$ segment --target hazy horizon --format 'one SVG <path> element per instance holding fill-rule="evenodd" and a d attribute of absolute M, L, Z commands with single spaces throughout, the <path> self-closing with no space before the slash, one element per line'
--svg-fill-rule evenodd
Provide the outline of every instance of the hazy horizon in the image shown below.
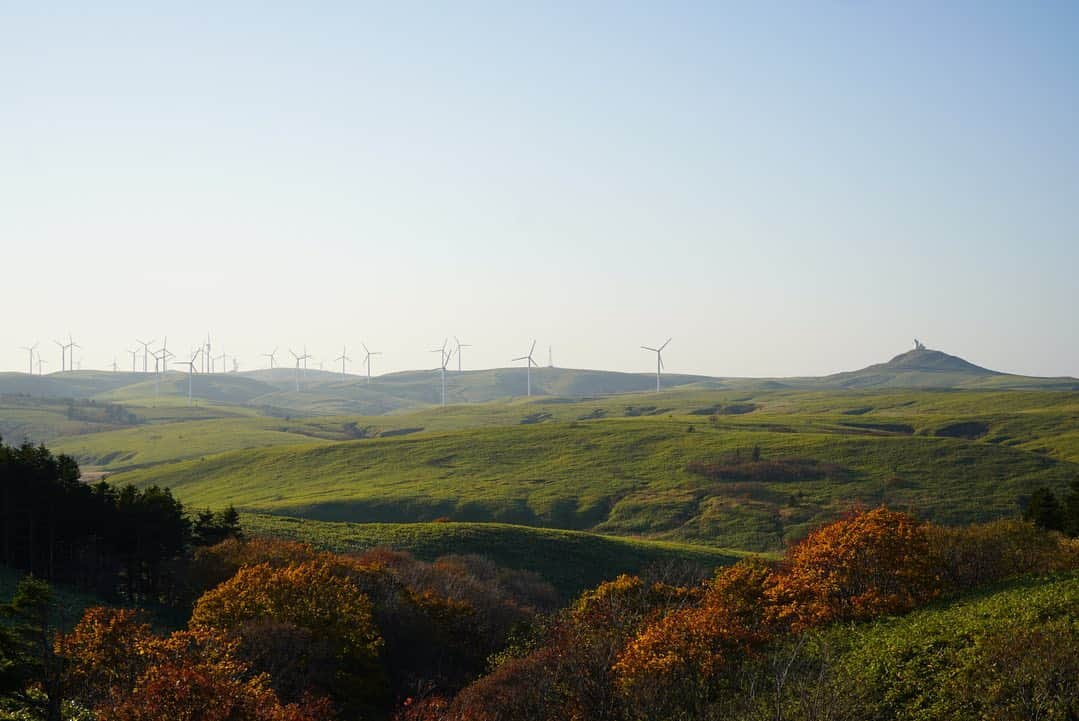
<path fill-rule="evenodd" d="M 465 368 L 507 367 L 537 339 L 536 360 L 546 366 L 548 344 L 558 367 L 650 372 L 655 356 L 638 348 L 674 338 L 664 357 L 668 373 L 753 377 L 824 375 L 882 362 L 913 347 L 913 339 L 993 370 L 1040 376 L 1079 376 L 1079 141 L 1079 6 L 1010 7 L 968 3 L 868 7 L 818 4 L 718 9 L 673 4 L 651 10 L 604 3 L 562 8 L 470 3 L 447 9 L 326 3 L 271 9 L 249 3 L 101 9 L 62 3 L 10 3 L 0 10 L 0 167 L 0 237 L 3 241 L 5 322 L 0 370 L 27 371 L 26 345 L 39 341 L 50 372 L 59 370 L 58 340 L 71 332 L 82 346 L 82 367 L 129 369 L 136 338 L 162 340 L 178 355 L 206 337 L 248 371 L 265 365 L 261 353 L 305 346 L 331 369 L 344 344 L 360 373 L 361 342 L 381 352 L 374 373 L 436 367 L 435 349 L 447 335 L 466 342 Z"/>

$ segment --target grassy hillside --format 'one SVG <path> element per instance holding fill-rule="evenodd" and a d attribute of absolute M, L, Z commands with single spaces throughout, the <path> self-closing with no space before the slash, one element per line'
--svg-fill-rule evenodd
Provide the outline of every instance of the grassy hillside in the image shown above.
<path fill-rule="evenodd" d="M 1013 445 L 1045 441 L 1045 452 L 1055 455 L 1057 435 L 1065 446 L 1072 442 L 1065 437 L 1078 429 L 1079 394 L 1054 392 L 899 390 L 877 391 L 706 391 L 688 387 L 664 392 L 579 399 L 556 397 L 505 400 L 431 408 L 376 416 L 347 416 L 310 418 L 302 423 L 328 428 L 353 426 L 352 435 L 340 436 L 319 432 L 316 437 L 368 437 L 415 432 L 625 418 L 684 417 L 687 423 L 710 423 L 710 427 L 783 432 L 813 430 L 837 432 L 934 434 L 947 431 L 948 424 L 976 421 L 1001 432 L 989 434 L 991 442 Z M 233 423 L 237 417 L 255 418 L 258 414 L 253 408 L 212 404 L 190 407 L 173 399 L 162 399 L 124 406 L 149 423 L 194 419 L 221 419 L 216 432 L 228 436 L 233 429 L 251 426 Z M 253 424 L 259 427 L 284 427 L 298 420 L 273 416 L 278 420 Z M 143 428 L 147 444 L 158 429 Z M 229 447 L 240 448 L 247 444 L 238 443 Z"/>
<path fill-rule="evenodd" d="M 290 517 L 244 514 L 242 524 L 249 535 L 264 535 L 303 541 L 336 552 L 360 551 L 375 547 L 386 547 L 407 551 L 427 561 L 447 554 L 481 554 L 505 567 L 536 572 L 550 582 L 567 598 L 621 573 L 640 573 L 649 567 L 667 564 L 691 564 L 709 569 L 734 562 L 739 557 L 736 553 L 695 545 L 635 540 L 571 531 L 534 528 L 504 524 L 459 523 L 367 524 L 323 522 Z"/>
<path fill-rule="evenodd" d="M 750 399 L 756 410 L 735 415 L 693 415 L 684 408 L 659 415 L 624 415 L 614 418 L 595 413 L 594 403 L 512 404 L 499 412 L 525 414 L 514 424 L 415 433 L 407 436 L 238 451 L 121 474 L 115 480 L 170 485 L 182 499 L 201 505 L 235 504 L 242 509 L 328 520 L 367 522 L 414 522 L 446 517 L 460 521 L 491 521 L 688 541 L 745 549 L 771 549 L 858 503 L 875 504 L 884 501 L 940 522 L 963 522 L 1016 514 L 1018 498 L 1042 483 L 1059 489 L 1079 472 L 1074 453 L 1079 421 L 1077 394 L 956 393 L 812 394 L 781 392 Z M 541 407 L 553 417 L 531 423 Z M 595 418 L 590 420 L 557 421 L 556 415 Z M 694 405 L 710 398 L 688 393 Z M 760 448 L 760 461 L 752 461 L 753 448 Z"/>
<path fill-rule="evenodd" d="M 1042 712 L 1053 705 L 1053 697 L 1073 703 L 1077 687 L 1073 650 L 1070 669 L 1066 656 L 1079 638 L 1079 575 L 1073 574 L 1053 579 L 1025 579 L 997 589 L 879 623 L 833 632 L 833 644 L 850 647 L 834 668 L 861 706 L 851 717 L 890 719 L 1042 718 L 1031 710 L 1040 704 Z M 1069 718 L 1067 712 L 1049 718 Z M 1057 666 L 1050 660 L 1053 655 L 1059 656 Z"/>
<path fill-rule="evenodd" d="M 285 422 L 262 418 L 245 418 L 226 421 L 197 421 L 163 424 L 77 436 L 56 441 L 50 445 L 55 452 L 72 455 L 86 468 L 113 471 L 190 458 L 199 458 L 233 449 L 298 444 L 310 444 L 322 438 L 319 426 Z M 345 437 L 339 433 L 332 437 L 339 439 Z"/>
<path fill-rule="evenodd" d="M 301 373 L 298 391 L 296 369 L 284 367 L 238 373 L 196 374 L 191 378 L 193 395 L 200 402 L 248 406 L 265 415 L 375 415 L 434 406 L 440 402 L 439 374 L 434 371 L 411 371 L 377 375 L 370 384 L 362 374 L 347 375 L 311 369 Z M 785 389 L 819 390 L 834 389 L 955 388 L 1079 390 L 1079 380 L 1072 378 L 1034 378 L 994 372 L 937 350 L 914 350 L 860 370 L 813 378 L 757 379 L 666 374 L 663 381 L 665 389 L 726 390 L 755 393 Z M 0 373 L 0 396 L 18 394 L 36 397 L 87 398 L 142 405 L 168 398 L 186 402 L 189 378 L 178 370 L 162 375 L 120 372 L 81 371 L 32 376 L 20 373 Z M 539 397 L 584 398 L 648 392 L 653 387 L 654 377 L 650 372 L 634 373 L 558 368 L 538 368 L 532 372 L 533 393 Z M 513 367 L 448 373 L 447 396 L 452 404 L 470 404 L 523 396 L 525 389 L 525 368 Z"/>

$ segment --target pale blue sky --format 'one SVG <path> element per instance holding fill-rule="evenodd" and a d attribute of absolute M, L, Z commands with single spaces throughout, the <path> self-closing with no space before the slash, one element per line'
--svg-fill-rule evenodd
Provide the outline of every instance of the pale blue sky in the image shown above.
<path fill-rule="evenodd" d="M 364 341 L 384 351 L 381 370 L 434 366 L 429 349 L 453 333 L 472 344 L 466 365 L 506 365 L 536 337 L 560 365 L 648 371 L 653 359 L 637 346 L 675 336 L 665 359 L 670 370 L 725 375 L 819 375 L 883 360 L 908 348 L 912 337 L 990 367 L 1034 374 L 1079 374 L 1079 5 L 1072 3 L 541 3 L 528 8 L 516 3 L 61 3 L 0 1 L 0 231 L 5 319 L 0 368 L 23 369 L 22 345 L 39 339 L 53 370 L 60 362 L 51 340 L 71 330 L 84 346 L 83 366 L 106 367 L 139 337 L 168 335 L 175 348 L 188 347 L 208 330 L 246 369 L 260 365 L 260 352 L 304 344 L 325 360 Z"/>

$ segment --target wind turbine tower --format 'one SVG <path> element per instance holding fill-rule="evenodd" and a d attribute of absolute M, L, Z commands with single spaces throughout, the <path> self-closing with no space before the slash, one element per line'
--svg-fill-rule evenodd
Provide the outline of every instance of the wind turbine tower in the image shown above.
<path fill-rule="evenodd" d="M 367 376 L 367 383 L 370 384 L 371 380 L 371 357 L 375 355 L 381 355 L 381 352 L 373 352 L 369 350 L 365 344 L 361 344 L 365 352 L 365 357 L 363 362 L 366 366 Z"/>
<path fill-rule="evenodd" d="M 303 363 L 303 370 L 306 371 L 306 362 L 311 357 L 306 350 L 306 346 L 304 346 L 304 351 L 302 355 L 296 353 L 289 348 L 289 353 L 295 358 L 296 378 L 296 392 L 300 392 L 301 362 Z"/>
<path fill-rule="evenodd" d="M 531 397 L 531 368 L 534 366 L 538 367 L 533 358 L 533 353 L 535 348 L 536 342 L 534 339 L 527 355 L 512 359 L 514 362 L 523 360 L 527 361 L 526 367 L 527 385 L 527 396 Z"/>
<path fill-rule="evenodd" d="M 346 349 L 343 345 L 342 355 L 334 359 L 336 363 L 336 361 L 341 361 L 341 371 L 342 377 L 346 377 L 346 361 L 351 362 L 351 358 L 346 355 Z"/>
<path fill-rule="evenodd" d="M 656 381 L 656 391 L 659 392 L 661 387 L 661 374 L 664 367 L 662 360 L 662 352 L 670 342 L 672 338 L 668 338 L 667 341 L 657 348 L 645 346 L 642 345 L 641 348 L 656 353 L 657 360 Z"/>
<path fill-rule="evenodd" d="M 65 361 L 66 355 L 66 346 L 60 341 L 55 341 L 53 342 L 61 348 L 61 373 L 66 369 Z"/>
<path fill-rule="evenodd" d="M 167 348 L 167 337 L 166 337 L 160 350 L 154 353 L 155 363 L 155 397 L 159 396 L 159 391 L 161 375 L 167 371 L 167 365 L 169 358 L 175 356 Z"/>
<path fill-rule="evenodd" d="M 39 352 L 37 355 L 37 360 L 38 376 L 42 375 L 42 366 L 48 364 L 42 357 Z"/>
<path fill-rule="evenodd" d="M 450 349 L 447 353 L 446 348 L 449 339 L 445 339 L 441 348 L 431 350 L 432 353 L 439 353 L 441 361 L 440 365 L 441 381 L 441 404 L 444 408 L 446 404 L 446 370 L 451 359 L 454 353 L 454 349 Z"/>
<path fill-rule="evenodd" d="M 75 370 L 75 360 L 73 352 L 75 348 L 81 349 L 82 347 L 74 342 L 72 336 L 69 331 L 69 340 L 66 346 L 68 353 L 68 360 L 69 370 Z"/>
<path fill-rule="evenodd" d="M 167 373 L 168 369 L 167 365 L 170 358 L 174 358 L 175 356 L 172 352 L 167 349 L 167 335 L 163 341 L 162 347 L 155 355 L 155 364 L 160 361 L 160 373 Z"/>
<path fill-rule="evenodd" d="M 155 341 L 153 340 L 148 342 L 137 339 L 135 341 L 143 346 L 143 353 L 144 357 L 143 370 L 144 373 L 148 372 L 148 360 L 150 353 L 149 346 Z"/>
<path fill-rule="evenodd" d="M 472 347 L 472 344 L 462 344 L 459 339 L 455 335 L 456 348 L 456 352 L 458 360 L 458 373 L 462 372 L 462 353 L 461 349 L 464 347 Z"/>
<path fill-rule="evenodd" d="M 275 348 L 272 352 L 268 353 L 260 354 L 264 357 L 268 357 L 270 364 L 270 368 L 271 370 L 275 368 L 275 357 L 279 347 L 275 347 Z"/>
<path fill-rule="evenodd" d="M 21 347 L 22 350 L 28 351 L 29 357 L 29 374 L 33 376 L 34 370 L 34 357 L 35 351 L 39 344 L 39 342 L 35 342 L 32 346 L 28 347 Z"/>
<path fill-rule="evenodd" d="M 199 347 L 192 355 L 189 361 L 177 361 L 177 364 L 188 366 L 189 372 L 188 405 L 192 404 L 193 375 L 196 370 L 196 360 L 203 351 Z"/>

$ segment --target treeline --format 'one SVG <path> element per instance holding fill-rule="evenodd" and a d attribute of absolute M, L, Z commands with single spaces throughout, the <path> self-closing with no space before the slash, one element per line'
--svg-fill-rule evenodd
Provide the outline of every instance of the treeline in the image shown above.
<path fill-rule="evenodd" d="M 445 557 L 429 564 L 407 554 L 377 549 L 360 555 L 336 555 L 291 541 L 230 539 L 197 551 L 186 569 L 191 587 L 200 590 L 186 627 L 168 634 L 155 629 L 147 615 L 131 608 L 90 607 L 70 633 L 58 633 L 50 619 L 49 587 L 34 579 L 24 580 L 6 614 L 13 620 L 7 632 L 0 623 L 0 719 L 5 703 L 35 718 L 110 721 L 158 721 L 176 718 L 209 721 L 331 721 L 335 719 L 383 718 L 433 693 L 453 694 L 487 671 L 490 658 L 556 607 L 557 593 L 533 573 L 505 570 L 478 556 Z"/>
<path fill-rule="evenodd" d="M 121 405 L 110 403 L 99 403 L 92 399 L 86 400 L 69 400 L 65 416 L 70 420 L 77 420 L 118 425 L 134 425 L 140 422 L 138 416 Z"/>
<path fill-rule="evenodd" d="M 104 481 L 90 486 L 81 482 L 77 462 L 65 455 L 54 456 L 46 447 L 27 444 L 12 446 L 0 443 L 0 564 L 28 572 L 39 578 L 65 583 L 89 590 L 104 598 L 132 602 L 178 602 L 185 596 L 182 565 L 193 547 L 217 542 L 239 532 L 239 517 L 233 509 L 218 513 L 202 512 L 191 518 L 167 488 L 125 486 L 117 489 Z"/>

